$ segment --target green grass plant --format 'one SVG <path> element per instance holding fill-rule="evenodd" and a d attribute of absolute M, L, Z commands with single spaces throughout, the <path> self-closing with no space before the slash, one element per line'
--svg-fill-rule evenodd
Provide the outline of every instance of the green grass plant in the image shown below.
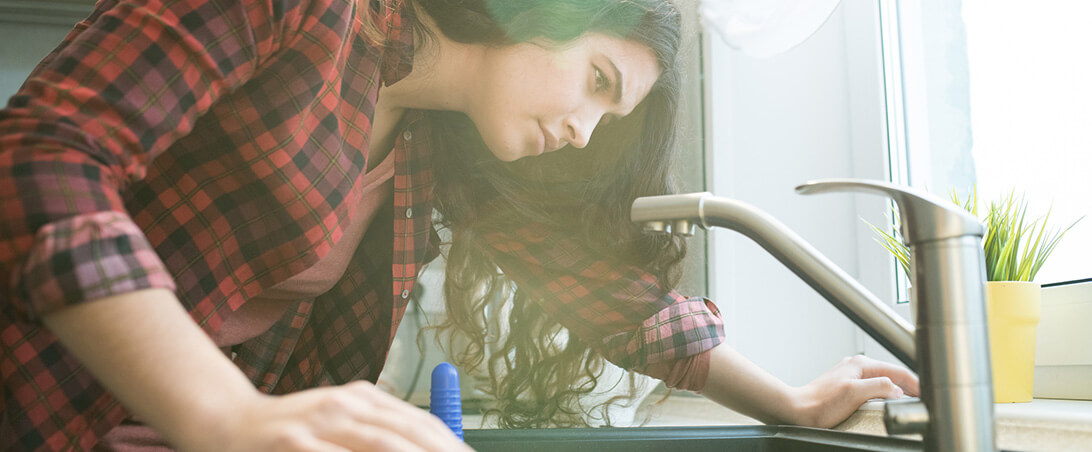
<path fill-rule="evenodd" d="M 1064 234 L 1080 221 L 1083 217 L 1064 228 L 1047 229 L 1051 208 L 1044 217 L 1031 219 L 1028 215 L 1028 203 L 1023 195 L 1017 197 L 1014 189 L 1006 196 L 985 206 L 984 216 L 979 216 L 979 202 L 976 190 L 972 190 L 966 197 L 961 197 L 953 190 L 950 194 L 951 201 L 982 221 L 986 228 L 983 246 L 988 281 L 1033 281 L 1036 275 Z M 906 273 L 910 274 L 910 253 L 899 232 L 899 217 L 897 209 L 892 208 L 892 216 L 894 228 L 888 231 L 866 222 L 876 234 L 876 241 L 894 255 Z"/>

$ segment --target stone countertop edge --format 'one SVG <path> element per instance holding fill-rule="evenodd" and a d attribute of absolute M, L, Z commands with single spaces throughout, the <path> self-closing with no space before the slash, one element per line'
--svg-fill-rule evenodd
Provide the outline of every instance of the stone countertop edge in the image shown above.
<path fill-rule="evenodd" d="M 1092 451 L 1092 401 L 1035 399 L 1031 404 L 996 404 L 995 416 L 998 427 L 998 446 L 1003 450 L 1022 451 Z M 671 426 L 750 425 L 761 425 L 760 422 L 701 397 L 682 395 L 674 395 L 663 403 L 650 407 L 652 418 L 646 427 Z M 887 436 L 883 421 L 883 401 L 872 401 L 865 404 L 856 412 L 833 429 L 856 433 Z M 468 415 L 464 417 L 464 428 L 482 428 L 482 416 Z M 920 439 L 920 435 L 899 435 L 909 439 Z"/>
<path fill-rule="evenodd" d="M 995 404 L 995 419 L 998 445 L 1001 449 L 1017 451 L 1092 451 L 1092 401 L 1072 400 L 1036 399 L 1029 403 Z M 883 419 L 883 401 L 871 401 L 862 406 L 858 411 L 834 429 L 866 434 L 886 435 Z M 920 439 L 920 435 L 899 435 L 913 439 Z"/>

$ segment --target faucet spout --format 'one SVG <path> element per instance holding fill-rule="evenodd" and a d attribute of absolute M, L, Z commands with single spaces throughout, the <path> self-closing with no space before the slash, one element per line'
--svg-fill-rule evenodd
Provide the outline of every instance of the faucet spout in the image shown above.
<path fill-rule="evenodd" d="M 844 314 L 889 350 L 910 369 L 917 369 L 913 326 L 895 313 L 864 287 L 808 243 L 770 215 L 748 204 L 735 200 L 713 196 L 710 192 L 638 198 L 632 205 L 631 220 L 641 224 L 662 224 L 683 221 L 698 225 L 704 228 L 721 227 L 737 231 L 754 241 L 802 279 Z"/>
<path fill-rule="evenodd" d="M 983 227 L 976 219 L 955 206 L 924 193 L 884 182 L 843 179 L 810 182 L 797 188 L 802 194 L 841 191 L 863 191 L 883 194 L 897 201 L 903 221 L 903 234 L 911 252 L 911 278 L 915 288 L 916 330 L 841 269 L 773 217 L 748 204 L 703 193 L 638 198 L 632 205 L 631 220 L 647 225 L 694 224 L 707 228 L 715 226 L 736 230 L 763 247 L 920 376 L 924 412 L 918 404 L 891 406 L 886 415 L 893 433 L 922 432 L 926 450 L 961 451 L 994 451 L 996 444 L 984 293 L 985 269 L 982 246 Z"/>

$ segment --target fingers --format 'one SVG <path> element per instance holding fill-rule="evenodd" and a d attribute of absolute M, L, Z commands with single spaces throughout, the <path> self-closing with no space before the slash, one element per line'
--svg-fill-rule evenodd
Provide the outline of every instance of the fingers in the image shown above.
<path fill-rule="evenodd" d="M 364 382 L 332 387 L 316 388 L 282 396 L 270 397 L 244 407 L 225 441 L 230 443 L 224 450 L 255 450 L 307 452 L 397 451 L 426 452 L 472 451 L 437 418 Z"/>
<path fill-rule="evenodd" d="M 862 375 L 864 379 L 880 377 L 887 377 L 895 384 L 902 388 L 905 392 L 912 396 L 916 396 L 920 395 L 919 379 L 911 372 L 906 368 L 883 362 L 872 360 L 871 364 L 862 367 Z"/>
<path fill-rule="evenodd" d="M 268 437 L 271 443 L 264 444 L 264 447 L 272 452 L 352 452 L 352 450 L 342 446 L 321 440 L 310 432 L 305 429 L 285 429 L 276 432 Z"/>
<path fill-rule="evenodd" d="M 454 434 L 451 430 L 436 417 L 427 412 L 405 402 L 376 388 L 368 382 L 355 382 L 344 387 L 354 401 L 354 409 L 349 410 L 352 420 L 359 424 L 374 426 L 395 433 L 413 444 L 416 448 L 432 451 L 470 450 Z"/>
<path fill-rule="evenodd" d="M 862 379 L 869 379 L 881 377 L 887 377 L 895 384 L 902 388 L 907 395 L 914 396 L 920 396 L 920 383 L 918 377 L 913 373 L 904 367 L 880 361 L 860 355 L 850 358 L 850 361 L 860 369 L 860 374 Z"/>
<path fill-rule="evenodd" d="M 374 425 L 363 425 L 347 420 L 342 422 L 333 423 L 324 427 L 320 434 L 321 438 L 336 444 L 343 445 L 353 451 L 382 452 L 420 452 L 445 450 L 440 448 L 424 448 L 405 437 L 387 429 Z"/>
<path fill-rule="evenodd" d="M 890 379 L 886 377 L 876 377 L 867 379 L 857 380 L 854 384 L 854 388 L 857 400 L 866 400 L 879 398 L 890 399 L 897 399 L 903 397 L 904 391 Z"/>
<path fill-rule="evenodd" d="M 418 416 L 407 416 L 401 413 L 379 411 L 381 412 L 353 413 L 352 419 L 348 420 L 352 425 L 359 426 L 363 429 L 372 428 L 380 429 L 406 441 L 414 446 L 413 450 L 443 451 L 462 450 L 457 445 L 459 440 L 448 427 L 441 425 L 439 429 L 420 421 Z M 362 437 L 367 438 L 366 432 L 361 430 Z M 410 450 L 404 447 L 390 450 Z M 426 416 L 432 416 L 420 411 Z"/>

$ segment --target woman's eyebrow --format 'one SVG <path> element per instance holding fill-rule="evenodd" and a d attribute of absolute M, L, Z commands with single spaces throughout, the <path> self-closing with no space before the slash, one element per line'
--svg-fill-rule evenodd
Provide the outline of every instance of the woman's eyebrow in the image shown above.
<path fill-rule="evenodd" d="M 614 73 L 616 82 L 615 84 L 613 96 L 613 102 L 618 105 L 621 105 L 622 95 L 623 78 L 621 73 L 611 58 L 608 57 L 607 60 Z"/>

